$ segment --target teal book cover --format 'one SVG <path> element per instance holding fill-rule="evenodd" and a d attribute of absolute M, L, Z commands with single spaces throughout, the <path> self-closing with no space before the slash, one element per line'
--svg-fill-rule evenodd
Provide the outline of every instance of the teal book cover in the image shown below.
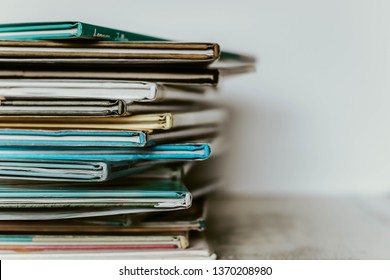
<path fill-rule="evenodd" d="M 24 23 L 0 24 L 0 39 L 7 40 L 41 40 L 50 39 L 48 40 L 77 38 L 80 39 L 92 39 L 114 41 L 162 41 L 163 39 L 125 31 L 85 23 L 76 21 L 67 21 L 63 22 L 36 22 Z"/>
<path fill-rule="evenodd" d="M 118 148 L 74 147 L 48 147 L 44 146 L 22 147 L 0 147 L 0 160 L 23 161 L 49 160 L 66 161 L 99 161 L 106 162 L 127 161 L 156 160 L 205 160 L 210 156 L 211 150 L 209 144 L 181 143 L 179 144 L 163 144 L 150 147 L 146 147 L 136 148 L 132 147 L 124 148 Z"/>
<path fill-rule="evenodd" d="M 27 182 L 3 181 L 0 185 L 0 208 L 12 209 L 19 208 L 33 208 L 37 209 L 46 208 L 52 208 L 87 207 L 91 208 L 124 207 L 132 207 L 141 209 L 150 208 L 170 208 L 182 207 L 187 208 L 191 205 L 192 197 L 190 193 L 182 183 L 178 181 L 166 180 L 157 180 L 153 182 L 148 181 L 144 182 L 135 180 L 121 180 L 97 184 L 93 183 L 86 184 L 78 183 L 71 184 L 69 183 Z"/>
<path fill-rule="evenodd" d="M 188 194 L 187 188 L 178 180 L 140 180 L 123 178 L 107 182 L 99 183 L 72 183 L 50 182 L 45 182 L 35 181 L 37 182 L 3 180 L 0 186 L 0 200 L 7 198 L 24 198 L 33 200 L 39 198 L 128 198 L 174 198 L 172 199 L 181 198 Z"/>

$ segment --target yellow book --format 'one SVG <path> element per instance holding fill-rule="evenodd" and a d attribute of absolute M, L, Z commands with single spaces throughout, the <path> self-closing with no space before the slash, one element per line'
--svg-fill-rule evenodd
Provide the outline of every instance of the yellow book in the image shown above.
<path fill-rule="evenodd" d="M 143 114 L 121 117 L 38 117 L 16 116 L 6 116 L 0 118 L 0 128 L 49 129 L 89 129 L 126 130 L 148 131 L 157 130 L 166 130 L 187 127 L 207 125 L 220 124 L 226 119 L 226 111 L 218 108 L 192 112 L 178 113 Z"/>

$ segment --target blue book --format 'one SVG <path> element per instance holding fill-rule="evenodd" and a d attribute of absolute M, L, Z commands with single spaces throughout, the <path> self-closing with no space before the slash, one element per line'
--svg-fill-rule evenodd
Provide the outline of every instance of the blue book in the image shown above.
<path fill-rule="evenodd" d="M 124 161 L 114 162 L 84 161 L 78 161 L 70 160 L 66 161 L 42 160 L 0 160 L 0 179 L 6 179 L 29 180 L 52 181 L 90 182 L 100 182 L 143 172 L 150 169 L 156 165 L 154 162 L 134 162 Z"/>
<path fill-rule="evenodd" d="M 203 139 L 213 137 L 219 132 L 220 128 L 216 126 L 203 126 L 199 127 L 192 127 L 169 131 L 165 130 L 154 132 L 131 131 L 121 130 L 80 130 L 74 129 L 54 130 L 32 129 L 0 129 L 0 147 L 28 147 L 32 146 L 65 147 L 141 147 L 154 145 L 162 143 L 179 142 L 189 139 Z"/>
<path fill-rule="evenodd" d="M 72 148 L 60 147 L 47 147 L 43 146 L 35 147 L 0 147 L 0 179 L 7 179 L 38 180 L 65 181 L 92 182 L 98 182 L 110 180 L 132 174 L 143 172 L 158 164 L 164 163 L 168 161 L 174 161 L 201 160 L 210 157 L 210 146 L 207 144 L 167 144 L 152 147 L 138 148 L 96 148 L 76 147 Z"/>
<path fill-rule="evenodd" d="M 105 162 L 126 161 L 157 160 L 202 160 L 207 159 L 210 155 L 210 146 L 207 144 L 197 144 L 189 143 L 187 144 L 163 144 L 150 147 L 136 148 L 117 148 L 113 149 L 109 148 L 70 147 L 47 147 L 43 146 L 23 147 L 0 147 L 0 160 L 38 160 L 79 161 L 101 161 Z"/>

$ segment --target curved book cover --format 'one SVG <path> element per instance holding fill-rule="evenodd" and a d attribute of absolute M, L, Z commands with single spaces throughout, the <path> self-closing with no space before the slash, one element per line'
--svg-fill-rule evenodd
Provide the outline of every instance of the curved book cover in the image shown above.
<path fill-rule="evenodd" d="M 2 180 L 0 187 L 0 207 L 2 210 L 19 209 L 25 209 L 29 208 L 34 209 L 56 208 L 71 209 L 88 207 L 93 209 L 112 208 L 124 209 L 129 208 L 141 212 L 146 209 L 176 209 L 187 208 L 191 206 L 192 197 L 190 193 L 182 183 L 178 181 L 166 180 L 141 181 L 124 178 L 122 179 L 101 183 L 72 183 L 32 182 L 24 181 L 20 182 L 13 180 Z M 0 213 L 0 219 L 5 218 Z"/>
<path fill-rule="evenodd" d="M 31 234 L 28 235 L 24 234 L 17 235 L 13 234 L 4 235 L 0 235 L 0 251 L 22 251 L 26 252 L 47 251 L 103 251 L 110 250 L 114 251 L 133 250 L 164 249 L 185 249 L 189 245 L 187 233 L 175 232 L 176 233 L 142 234 L 112 235 L 75 235 L 71 234 L 67 235 Z"/>
<path fill-rule="evenodd" d="M 32 22 L 22 23 L 0 24 L 0 39 L 13 40 L 30 40 L 65 39 L 93 39 L 115 41 L 151 41 L 162 40 L 153 37 L 135 33 L 85 23 L 77 21 L 65 21 L 61 22 Z"/>
<path fill-rule="evenodd" d="M 38 160 L 39 161 L 47 160 L 70 161 L 98 161 L 106 162 L 127 161 L 156 160 L 203 160 L 208 158 L 211 152 L 209 144 L 202 144 L 184 143 L 182 144 L 163 144 L 150 147 L 134 148 L 104 148 L 74 147 L 48 147 L 44 146 L 20 147 L 0 147 L 0 160 L 8 161 L 12 160 L 21 161 L 25 160 L 30 161 Z"/>
<path fill-rule="evenodd" d="M 119 65 L 156 66 L 156 64 L 186 67 L 190 65 L 198 67 L 203 67 L 215 61 L 219 58 L 219 46 L 214 43 L 200 43 L 168 42 L 138 42 L 134 41 L 122 42 L 98 41 L 85 43 L 77 42 L 26 41 L 0 41 L 0 64 L 7 65 L 43 65 L 47 64 L 56 65 L 83 65 L 87 64 L 100 65 Z"/>
<path fill-rule="evenodd" d="M 203 126 L 201 127 L 185 128 L 177 130 L 156 132 L 130 131 L 112 130 L 69 130 L 17 129 L 0 129 L 0 146 L 7 147 L 49 146 L 56 147 L 139 147 L 152 146 L 158 144 L 172 142 L 181 142 L 187 140 L 197 140 L 201 139 L 212 138 L 222 129 L 215 126 Z"/>
<path fill-rule="evenodd" d="M 13 67 L 9 65 L 3 65 L 0 71 L 0 78 L 51 79 L 93 79 L 106 80 L 129 81 L 142 81 L 155 82 L 172 85 L 201 85 L 214 86 L 218 84 L 220 74 L 218 69 L 202 68 L 179 68 L 173 67 L 167 68 L 163 67 L 153 68 L 128 68 L 118 67 L 111 65 L 113 67 L 80 67 L 80 65 L 72 67 L 63 67 L 59 68 L 48 64 L 43 66 L 25 65 L 17 65 Z"/>
<path fill-rule="evenodd" d="M 66 161 L 50 160 L 0 160 L 0 178 L 3 179 L 28 180 L 51 181 L 87 182 L 99 182 L 106 181 L 130 175 L 144 172 L 154 167 L 156 163 L 152 162 L 138 162 L 126 161 L 108 162 L 90 161 L 90 162 L 70 160 Z"/>
<path fill-rule="evenodd" d="M 97 130 L 101 129 L 106 130 L 133 130 L 140 131 L 163 130 L 176 129 L 188 127 L 211 125 L 218 125 L 224 122 L 227 117 L 227 111 L 221 108 L 214 108 L 195 111 L 183 112 L 173 112 L 146 114 L 137 114 L 129 116 L 119 117 L 57 117 L 41 116 L 37 117 L 25 116 L 0 116 L 0 128 L 14 128 L 37 129 L 64 129 Z"/>
<path fill-rule="evenodd" d="M 185 249 L 168 250 L 166 249 L 144 250 L 112 251 L 108 250 L 97 254 L 96 252 L 86 251 L 73 252 L 64 250 L 55 252 L 51 251 L 19 252 L 21 251 L 4 251 L 0 252 L 0 258 L 7 260 L 16 260 L 20 259 L 25 260 L 46 260 L 50 259 L 63 260 L 72 260 L 76 259 L 81 260 L 99 260 L 97 259 L 105 260 L 109 259 L 124 260 L 138 260 L 147 259 L 151 260 L 162 259 L 170 259 L 174 260 L 183 259 L 190 259 L 192 260 L 201 259 L 205 260 L 216 259 L 216 255 L 210 248 L 204 236 L 200 235 L 191 235 L 189 247 Z"/>

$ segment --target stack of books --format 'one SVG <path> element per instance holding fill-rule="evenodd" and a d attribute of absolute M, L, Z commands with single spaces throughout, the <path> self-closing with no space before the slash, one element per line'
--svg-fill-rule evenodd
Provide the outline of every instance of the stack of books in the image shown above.
<path fill-rule="evenodd" d="M 213 169 L 223 152 L 223 133 L 228 115 L 226 109 L 218 103 L 217 83 L 219 75 L 240 73 L 253 69 L 253 59 L 232 53 L 220 52 L 218 44 L 178 42 L 76 22 L 0 24 L 0 254 L 1 258 L 46 259 L 91 259 L 100 258 L 123 259 L 216 258 L 200 233 L 205 228 L 206 196 L 220 184 L 220 176 Z"/>

